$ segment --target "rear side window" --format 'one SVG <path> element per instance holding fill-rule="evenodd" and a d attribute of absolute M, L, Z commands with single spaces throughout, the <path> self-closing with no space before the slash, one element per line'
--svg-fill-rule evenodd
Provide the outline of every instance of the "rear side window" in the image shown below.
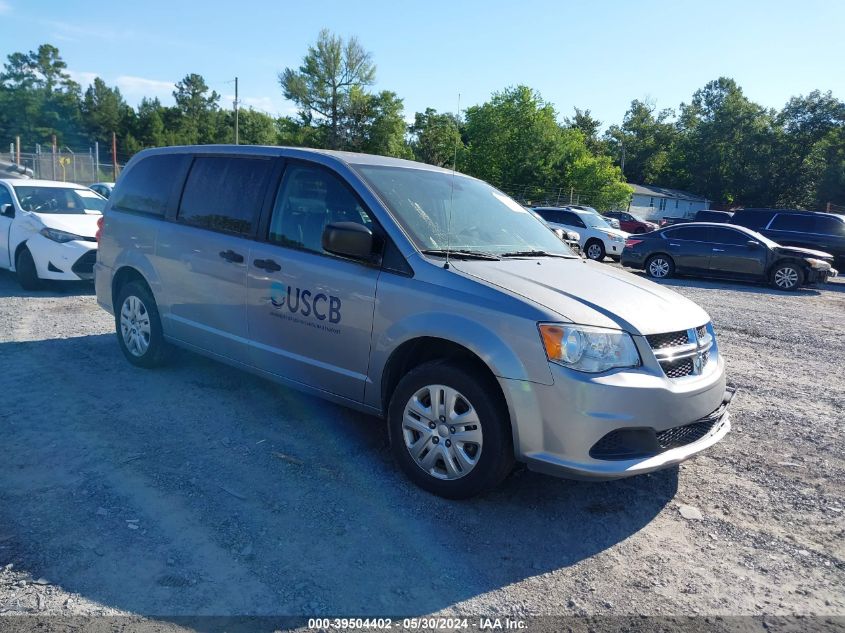
<path fill-rule="evenodd" d="M 768 223 L 772 216 L 772 213 L 748 211 L 742 211 L 735 213 L 730 222 L 742 226 L 756 230 L 764 227 Z"/>
<path fill-rule="evenodd" d="M 247 235 L 252 232 L 263 201 L 272 165 L 270 159 L 208 156 L 195 158 L 186 181 L 177 217 L 180 222 L 227 233 Z"/>
<path fill-rule="evenodd" d="M 845 222 L 834 217 L 822 216 L 816 216 L 816 233 L 841 236 L 845 236 Z"/>
<path fill-rule="evenodd" d="M 816 217 L 809 214 L 778 214 L 772 221 L 769 227 L 772 230 L 778 230 L 800 232 L 816 232 Z"/>
<path fill-rule="evenodd" d="M 582 219 L 572 212 L 562 211 L 560 213 L 560 217 L 557 222 L 567 225 L 585 228 L 585 225 Z"/>
<path fill-rule="evenodd" d="M 114 190 L 112 207 L 120 210 L 159 216 L 165 216 L 168 201 L 172 192 L 175 181 L 180 175 L 189 156 L 177 154 L 147 156 L 129 170 Z"/>
<path fill-rule="evenodd" d="M 685 227 L 673 229 L 665 232 L 664 235 L 668 238 L 673 240 L 694 241 L 704 242 L 709 241 L 709 233 L 708 228 L 704 227 Z"/>

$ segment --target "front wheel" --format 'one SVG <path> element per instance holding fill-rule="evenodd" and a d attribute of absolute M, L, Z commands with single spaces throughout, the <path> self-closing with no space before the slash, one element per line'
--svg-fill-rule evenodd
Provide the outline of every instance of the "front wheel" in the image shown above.
<path fill-rule="evenodd" d="M 158 309 L 152 294 L 145 284 L 138 281 L 131 281 L 120 288 L 116 304 L 115 319 L 117 336 L 120 347 L 127 360 L 134 365 L 146 368 L 151 368 L 162 364 L 166 359 L 169 347 L 164 338 Z"/>
<path fill-rule="evenodd" d="M 27 247 L 23 247 L 15 260 L 16 276 L 21 287 L 25 290 L 39 290 L 43 285 L 43 281 L 39 278 L 32 254 Z"/>
<path fill-rule="evenodd" d="M 586 244 L 585 252 L 588 258 L 595 261 L 603 261 L 606 253 L 605 248 L 602 242 L 598 240 L 592 240 Z"/>
<path fill-rule="evenodd" d="M 514 463 L 513 447 L 506 409 L 500 398 L 496 397 L 497 385 L 491 380 L 478 379 L 478 373 L 449 363 L 434 361 L 415 368 L 401 379 L 392 396 L 388 410 L 388 428 L 392 453 L 401 469 L 418 486 L 439 496 L 455 499 L 468 498 L 495 487 L 508 475 Z"/>
<path fill-rule="evenodd" d="M 670 257 L 660 254 L 651 256 L 646 262 L 645 268 L 648 275 L 653 278 L 658 279 L 664 279 L 670 277 L 674 274 L 675 266 L 673 261 Z"/>
<path fill-rule="evenodd" d="M 788 263 L 777 264 L 772 271 L 770 281 L 771 285 L 777 289 L 787 291 L 793 291 L 798 289 L 803 282 L 804 277 L 803 272 L 796 264 Z"/>

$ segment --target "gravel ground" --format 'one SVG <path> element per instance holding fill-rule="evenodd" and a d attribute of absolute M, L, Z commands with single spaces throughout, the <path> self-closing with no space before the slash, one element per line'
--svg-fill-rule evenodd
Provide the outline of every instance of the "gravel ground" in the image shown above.
<path fill-rule="evenodd" d="M 492 494 L 463 503 L 430 497 L 409 484 L 392 464 L 381 423 L 191 354 L 179 353 L 169 367 L 151 372 L 130 367 L 117 349 L 111 318 L 97 307 L 90 286 L 60 286 L 38 293 L 22 293 L 9 273 L 0 277 L 0 614 L 104 615 L 289 614 L 353 615 L 450 613 L 521 616 L 547 614 L 773 614 L 845 615 L 845 464 L 842 429 L 845 418 L 845 281 L 788 295 L 759 286 L 689 280 L 665 282 L 706 308 L 714 320 L 732 384 L 741 389 L 733 404 L 734 431 L 720 444 L 677 469 L 612 483 L 567 482 L 519 470 Z"/>

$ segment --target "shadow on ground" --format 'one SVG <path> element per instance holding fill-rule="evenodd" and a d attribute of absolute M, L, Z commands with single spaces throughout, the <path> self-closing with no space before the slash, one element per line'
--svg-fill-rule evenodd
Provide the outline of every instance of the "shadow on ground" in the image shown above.
<path fill-rule="evenodd" d="M 6 270 L 0 270 L 0 298 L 7 297 L 62 297 L 74 295 L 95 295 L 94 281 L 43 281 L 43 287 L 38 290 L 23 290 L 18 282 L 14 273 Z"/>
<path fill-rule="evenodd" d="M 527 578 L 571 566 L 613 546 L 646 526 L 677 492 L 677 470 L 612 483 L 582 483 L 517 472 L 492 494 L 465 502 L 446 501 L 421 492 L 406 481 L 391 462 L 382 423 L 188 353 L 179 353 L 168 368 L 150 372 L 128 366 L 110 335 L 0 344 L 5 370 L 0 373 L 2 452 L 0 463 L 0 530 L 0 566 L 7 563 L 107 607 L 143 614 L 174 615 L 429 613 Z"/>

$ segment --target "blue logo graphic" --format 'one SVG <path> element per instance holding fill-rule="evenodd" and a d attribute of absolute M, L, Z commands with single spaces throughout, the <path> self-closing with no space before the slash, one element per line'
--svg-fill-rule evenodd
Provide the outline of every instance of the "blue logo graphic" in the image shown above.
<path fill-rule="evenodd" d="M 275 280 L 271 285 L 270 290 L 271 291 L 270 298 L 272 305 L 278 308 L 284 306 L 285 302 L 285 296 L 287 289 L 285 285 Z"/>
<path fill-rule="evenodd" d="M 333 324 L 341 323 L 341 298 L 323 293 L 314 293 L 310 290 L 291 287 L 276 281 L 270 285 L 270 301 L 275 308 L 282 308 L 286 306 L 291 313 L 298 313 L 302 316 L 315 318 L 320 321 L 327 321 Z"/>

